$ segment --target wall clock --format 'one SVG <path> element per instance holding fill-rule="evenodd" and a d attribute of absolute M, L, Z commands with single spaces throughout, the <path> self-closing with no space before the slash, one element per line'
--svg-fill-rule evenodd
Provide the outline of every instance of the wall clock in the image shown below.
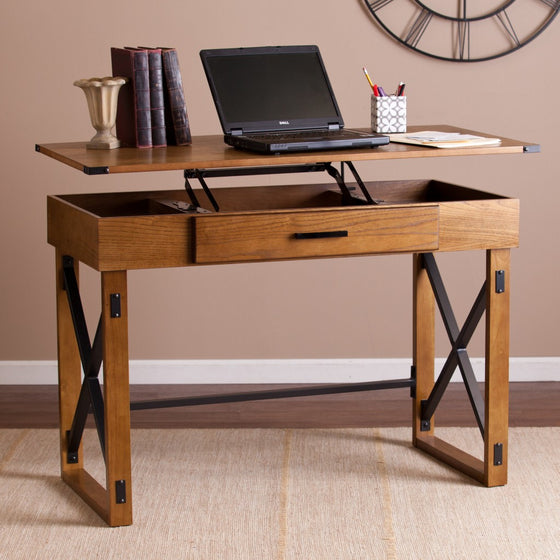
<path fill-rule="evenodd" d="M 520 49 L 546 29 L 560 10 L 560 0 L 424 0 L 364 0 L 365 4 L 375 19 L 388 34 L 407 47 L 419 53 L 439 59 L 460 62 L 473 62 L 494 59 Z"/>

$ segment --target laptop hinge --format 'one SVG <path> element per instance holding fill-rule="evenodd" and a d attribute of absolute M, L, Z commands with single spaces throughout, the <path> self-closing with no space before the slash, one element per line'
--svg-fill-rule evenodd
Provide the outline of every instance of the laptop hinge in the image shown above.
<path fill-rule="evenodd" d="M 340 128 L 340 124 L 338 123 L 329 123 L 328 126 L 328 130 L 331 131 L 339 130 Z"/>
<path fill-rule="evenodd" d="M 241 129 L 232 129 L 230 134 L 233 136 L 239 136 L 243 135 L 243 130 Z"/>

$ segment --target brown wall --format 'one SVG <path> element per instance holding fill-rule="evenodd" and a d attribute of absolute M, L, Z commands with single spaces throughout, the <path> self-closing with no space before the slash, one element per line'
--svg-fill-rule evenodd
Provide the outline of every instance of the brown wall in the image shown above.
<path fill-rule="evenodd" d="M 277 3 L 252 0 L 194 2 L 190 0 L 72 2 L 68 0 L 11 3 L 4 7 L 0 26 L 2 70 L 0 247 L 2 267 L 0 279 L 0 360 L 55 359 L 54 249 L 46 244 L 45 199 L 47 194 L 182 187 L 182 173 L 89 177 L 34 152 L 34 143 L 85 140 L 92 136 L 83 92 L 71 85 L 75 79 L 110 73 L 110 46 L 161 44 L 178 47 L 193 134 L 220 133 L 219 125 L 197 53 L 202 48 L 272 44 L 319 44 L 348 126 L 368 125 L 370 93 L 360 68 L 367 66 L 377 81 L 390 85 L 406 80 L 410 124 L 449 123 L 542 144 L 542 153 L 535 155 L 362 163 L 357 167 L 365 179 L 438 178 L 522 198 L 521 247 L 513 252 L 512 301 L 512 356 L 558 356 L 559 264 L 558 254 L 560 190 L 557 185 L 560 119 L 556 98 L 559 88 L 560 19 L 525 49 L 498 60 L 474 64 L 447 63 L 424 57 L 401 47 L 377 28 L 359 0 L 285 0 Z M 131 358 L 277 358 L 406 357 L 411 353 L 411 257 L 399 256 L 139 272 L 129 273 Z M 441 256 L 442 270 L 454 285 L 449 289 L 461 322 L 481 284 L 485 257 L 476 253 Z M 85 302 L 93 318 L 98 312 L 97 274 L 87 269 L 82 272 Z M 482 355 L 480 336 L 471 353 Z"/>

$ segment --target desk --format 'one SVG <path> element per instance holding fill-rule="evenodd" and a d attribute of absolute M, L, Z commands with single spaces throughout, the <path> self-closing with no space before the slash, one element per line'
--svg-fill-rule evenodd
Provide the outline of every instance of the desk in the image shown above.
<path fill-rule="evenodd" d="M 519 200 L 431 180 L 378 182 L 349 184 L 331 163 L 389 159 L 486 155 L 538 151 L 538 146 L 503 138 L 500 146 L 453 149 L 439 149 L 397 144 L 365 149 L 271 156 L 241 152 L 225 146 L 220 136 L 194 137 L 192 147 L 173 147 L 143 150 L 126 148 L 109 151 L 85 150 L 85 143 L 37 144 L 37 151 L 90 175 L 185 169 L 188 190 L 48 196 L 48 242 L 56 248 L 57 308 L 61 462 L 62 478 L 111 526 L 132 524 L 132 497 L 130 443 L 130 410 L 163 406 L 180 406 L 410 386 L 412 405 L 412 440 L 414 445 L 490 487 L 507 483 L 510 249 L 519 245 Z M 413 254 L 413 358 L 410 378 L 366 383 L 315 386 L 290 390 L 176 399 L 160 402 L 129 403 L 127 269 L 196 266 L 289 259 L 328 258 L 385 254 Z M 478 460 L 434 435 L 434 413 L 452 375 L 459 366 L 484 442 L 484 460 Z M 486 279 L 462 328 L 457 324 L 434 256 L 437 251 L 486 250 Z M 311 171 L 327 170 L 331 178 L 324 184 L 265 187 L 221 188 L 214 197 L 204 178 L 227 167 L 226 173 L 280 172 L 303 164 Z M 80 261 L 100 272 L 102 309 L 97 331 L 91 341 L 86 325 L 78 284 L 78 266 Z M 99 485 L 84 468 L 81 436 L 90 408 L 95 419 L 106 468 L 106 486 Z M 484 396 L 477 387 L 466 346 L 484 313 L 486 330 L 486 375 Z M 442 316 L 452 346 L 445 366 L 434 382 L 436 305 Z M 192 189 L 188 177 L 199 177 L 204 188 Z M 97 378 L 102 362 L 104 373 L 103 390 Z M 444 125 L 413 128 L 455 130 Z"/>

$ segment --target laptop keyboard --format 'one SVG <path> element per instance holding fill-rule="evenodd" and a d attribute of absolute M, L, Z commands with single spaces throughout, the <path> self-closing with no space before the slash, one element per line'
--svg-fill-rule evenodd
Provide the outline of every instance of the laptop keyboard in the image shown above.
<path fill-rule="evenodd" d="M 356 132 L 352 131 L 340 130 L 334 130 L 330 131 L 326 130 L 312 129 L 313 130 L 294 131 L 290 132 L 284 131 L 265 133 L 253 133 L 249 135 L 252 139 L 267 141 L 281 140 L 283 141 L 292 140 L 332 138 L 339 138 L 352 137 L 356 136 Z"/>

